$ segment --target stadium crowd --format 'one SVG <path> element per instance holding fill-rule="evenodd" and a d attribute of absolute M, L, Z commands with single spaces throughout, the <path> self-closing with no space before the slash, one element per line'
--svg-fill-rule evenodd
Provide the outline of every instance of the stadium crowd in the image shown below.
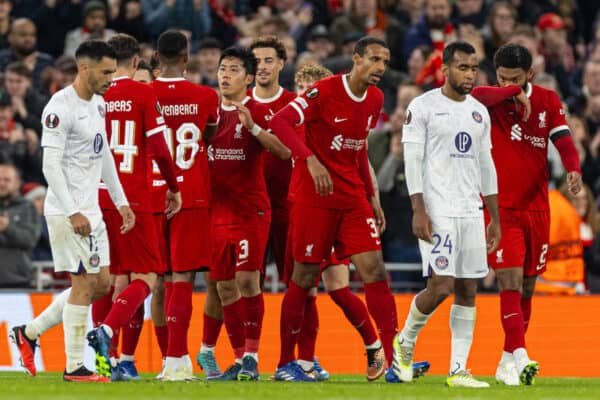
<path fill-rule="evenodd" d="M 0 163 L 14 165 L 19 173 L 14 178 L 1 181 L 3 209 L 15 209 L 15 216 L 26 208 L 33 224 L 22 241 L 2 240 L 0 250 L 3 254 L 0 287 L 29 287 L 31 283 L 31 260 L 49 260 L 50 256 L 47 228 L 40 212 L 46 185 L 41 168 L 41 113 L 50 96 L 73 81 L 78 71 L 73 55 L 78 45 L 90 38 L 108 39 L 117 32 L 129 33 L 142 44 L 142 58 L 152 65 L 157 37 L 168 28 L 177 28 L 189 38 L 191 45 L 186 77 L 190 81 L 216 87 L 218 61 L 223 49 L 233 45 L 248 46 L 255 37 L 272 34 L 280 38 L 286 47 L 287 61 L 280 75 L 281 86 L 293 91 L 295 71 L 310 63 L 320 63 L 335 73 L 346 72 L 352 67 L 351 55 L 356 41 L 366 34 L 385 39 L 391 48 L 390 66 L 378 86 L 385 92 L 384 110 L 369 140 L 369 158 L 376 172 L 389 227 L 381 240 L 386 262 L 418 262 L 420 258 L 416 240 L 411 231 L 410 199 L 406 188 L 401 140 L 406 108 L 412 99 L 427 90 L 442 85 L 441 51 L 446 43 L 458 39 L 469 42 L 476 48 L 480 66 L 477 85 L 494 85 L 496 81 L 492 58 L 498 48 L 509 41 L 524 45 L 533 55 L 534 83 L 556 90 L 560 94 L 580 157 L 585 187 L 584 193 L 575 197 L 561 191 L 570 202 L 554 202 L 552 207 L 574 207 L 581 219 L 579 233 L 582 251 L 567 263 L 575 264 L 576 273 L 560 274 L 566 260 L 557 260 L 557 271 L 550 279 L 576 279 L 577 289 L 568 293 L 600 292 L 600 224 L 597 213 L 600 183 L 600 28 L 597 2 L 592 0 L 522 0 L 500 1 L 472 0 L 305 0 L 111 0 L 104 2 L 97 0 L 0 0 L 0 65 L 2 84 L 0 95 Z M 565 174 L 556 151 L 550 148 L 552 187 L 560 189 Z M 484 287 L 494 291 L 494 281 L 492 275 L 482 283 Z M 553 243 L 561 243 L 561 231 L 557 230 Z M 0 235 L 7 236 L 5 224 L 0 222 Z M 32 202 L 37 207 L 25 207 L 25 202 Z M 550 245 L 549 260 L 554 256 Z"/>

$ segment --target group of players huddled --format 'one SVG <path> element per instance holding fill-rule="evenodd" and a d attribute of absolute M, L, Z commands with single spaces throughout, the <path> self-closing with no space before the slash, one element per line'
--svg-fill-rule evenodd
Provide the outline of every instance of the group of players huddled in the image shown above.
<path fill-rule="evenodd" d="M 48 308 L 28 324 L 12 328 L 10 336 L 20 350 L 22 364 L 31 375 L 36 375 L 34 356 L 38 336 L 62 321 L 65 335 L 66 367 L 62 379 L 79 382 L 139 379 L 133 359 L 144 317 L 144 300 L 152 292 L 152 319 L 164 366 L 157 379 L 179 381 L 195 379 L 187 342 L 195 274 L 203 271 L 207 287 L 201 348 L 196 358 L 209 380 L 258 380 L 258 354 L 264 310 L 262 287 L 267 246 L 287 287 L 280 318 L 281 351 L 274 380 L 313 382 L 330 378 L 314 356 L 318 325 L 316 290 L 319 280 L 364 341 L 367 359 L 366 376 L 370 382 L 384 375 L 387 382 L 409 381 L 427 371 L 428 363 L 414 363 L 412 355 L 417 335 L 433 311 L 453 291 L 456 299 L 451 312 L 452 354 L 448 386 L 484 387 L 488 384 L 472 377 L 466 367 L 475 319 L 473 280 L 487 274 L 486 251 L 498 273 L 506 342 L 496 378 L 509 385 L 532 384 L 539 367 L 525 352 L 524 332 L 528 324 L 535 276 L 544 270 L 548 231 L 547 180 L 545 153 L 548 139 L 553 139 L 570 173 L 571 190 L 577 191 L 581 182 L 577 158 L 556 94 L 528 83 L 532 56 L 521 46 L 506 45 L 495 56 L 501 88 L 479 88 L 470 96 L 477 67 L 472 46 L 461 42 L 449 44 L 444 52 L 445 85 L 413 100 L 405 122 L 406 175 L 413 206 L 413 228 L 419 239 L 428 287 L 414 298 L 403 329 L 399 332 L 396 308 L 382 258 L 380 235 L 386 228 L 377 187 L 367 156 L 366 137 L 377 124 L 383 104 L 383 94 L 377 87 L 391 56 L 386 43 L 370 36 L 357 41 L 349 74 L 333 75 L 321 65 L 307 65 L 296 73 L 297 94 L 281 88 L 278 77 L 287 57 L 283 44 L 275 37 L 258 37 L 248 49 L 228 48 L 221 55 L 218 72 L 219 96 L 215 90 L 186 81 L 187 37 L 174 29 L 160 35 L 156 53 L 159 72 L 145 71 L 139 57 L 139 44 L 131 37 L 120 33 L 107 41 L 85 41 L 76 52 L 79 73 L 74 83 L 54 95 L 43 112 L 44 173 L 49 185 L 45 208 L 56 271 L 70 271 L 73 286 L 57 296 Z M 234 363 L 222 372 L 215 361 L 215 345 L 224 322 L 234 355 Z M 364 282 L 366 305 L 348 288 L 350 259 Z M 86 339 L 96 352 L 96 372 L 89 371 L 82 363 Z M 485 199 L 488 220 L 487 245 L 480 194 Z M 90 303 L 94 329 L 85 334 Z M 520 125 L 518 141 L 509 126 Z M 115 357 L 121 336 L 121 358 Z M 532 109 L 541 116 L 527 119 Z"/>

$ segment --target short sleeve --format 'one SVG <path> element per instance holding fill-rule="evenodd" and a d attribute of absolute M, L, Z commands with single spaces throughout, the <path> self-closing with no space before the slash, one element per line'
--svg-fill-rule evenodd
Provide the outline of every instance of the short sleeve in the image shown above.
<path fill-rule="evenodd" d="M 548 118 L 549 138 L 554 141 L 563 136 L 569 135 L 569 131 L 564 108 L 556 92 L 550 90 L 548 98 Z"/>
<path fill-rule="evenodd" d="M 295 98 L 289 105 L 298 113 L 299 118 L 297 125 L 312 121 L 318 118 L 320 114 L 319 109 L 320 99 L 324 96 L 328 96 L 322 92 L 324 92 L 323 84 L 322 86 L 318 81 L 303 94 Z"/>
<path fill-rule="evenodd" d="M 155 134 L 163 132 L 165 128 L 165 121 L 162 115 L 161 108 L 155 93 L 153 89 L 147 90 L 146 96 L 144 96 L 144 122 L 145 136 L 149 137 Z"/>
<path fill-rule="evenodd" d="M 43 126 L 41 144 L 42 147 L 51 147 L 60 149 L 64 149 L 67 141 L 68 135 L 71 129 L 73 112 L 69 108 L 63 101 L 54 97 L 48 103 L 44 109 L 41 121 Z"/>
<path fill-rule="evenodd" d="M 426 144 L 426 134 L 428 113 L 426 109 L 421 106 L 421 98 L 419 97 L 412 101 L 407 108 L 402 133 L 402 143 L 409 143 Z"/>

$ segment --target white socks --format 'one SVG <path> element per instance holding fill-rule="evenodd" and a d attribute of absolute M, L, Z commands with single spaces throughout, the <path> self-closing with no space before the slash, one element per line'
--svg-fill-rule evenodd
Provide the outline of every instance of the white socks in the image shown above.
<path fill-rule="evenodd" d="M 410 310 L 401 333 L 401 337 L 408 342 L 408 345 L 414 346 L 417 339 L 417 336 L 420 331 L 425 325 L 428 320 L 433 313 L 429 314 L 425 314 L 418 310 L 416 303 L 416 295 L 411 302 Z"/>
<path fill-rule="evenodd" d="M 500 362 L 500 364 L 503 364 L 514 363 L 515 360 L 514 359 L 513 354 L 505 351 L 503 351 L 502 356 Z"/>
<path fill-rule="evenodd" d="M 451 343 L 451 352 L 450 375 L 462 370 L 466 370 L 466 365 L 472 343 L 476 312 L 475 307 L 467 307 L 453 304 L 450 313 L 450 327 L 452 336 Z"/>
<path fill-rule="evenodd" d="M 523 370 L 531 361 L 525 348 L 518 348 L 514 350 L 513 355 L 516 366 L 519 372 Z"/>
<path fill-rule="evenodd" d="M 365 348 L 366 350 L 370 350 L 379 349 L 382 345 L 379 339 L 378 338 L 375 342 L 369 345 L 366 345 Z"/>
<path fill-rule="evenodd" d="M 314 369 L 314 363 L 313 361 L 303 360 L 297 360 L 298 363 L 303 370 L 303 371 L 308 372 Z"/>
<path fill-rule="evenodd" d="M 85 338 L 86 334 L 88 314 L 89 306 L 82 306 L 66 303 L 63 308 L 63 320 L 66 360 L 66 372 L 70 373 L 84 365 L 84 351 L 86 344 Z"/>
<path fill-rule="evenodd" d="M 71 292 L 71 288 L 68 288 L 58 295 L 46 309 L 39 315 L 29 323 L 26 325 L 25 334 L 29 339 L 34 340 L 36 339 L 49 329 L 61 323 L 63 319 L 63 310 Z"/>

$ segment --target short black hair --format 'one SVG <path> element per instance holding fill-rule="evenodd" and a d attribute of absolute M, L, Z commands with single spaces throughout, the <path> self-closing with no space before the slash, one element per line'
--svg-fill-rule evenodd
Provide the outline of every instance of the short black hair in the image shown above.
<path fill-rule="evenodd" d="M 376 44 L 386 48 L 389 48 L 387 44 L 384 40 L 370 36 L 365 36 L 358 40 L 354 48 L 353 52 L 361 56 L 364 56 L 366 48 L 370 45 Z"/>
<path fill-rule="evenodd" d="M 219 66 L 224 58 L 236 58 L 241 60 L 244 68 L 249 75 L 255 75 L 257 67 L 257 61 L 252 52 L 244 48 L 234 47 L 229 47 L 223 51 L 219 60 Z"/>
<path fill-rule="evenodd" d="M 466 42 L 462 41 L 457 41 L 450 43 L 444 48 L 442 57 L 442 61 L 444 65 L 450 65 L 454 59 L 454 54 L 457 52 L 462 52 L 469 55 L 477 53 L 476 52 L 475 48 L 470 44 Z"/>
<path fill-rule="evenodd" d="M 75 58 L 78 60 L 82 58 L 89 58 L 95 61 L 99 62 L 105 57 L 116 60 L 116 52 L 110 45 L 103 41 L 96 39 L 91 40 L 87 40 L 80 44 L 75 53 Z"/>
<path fill-rule="evenodd" d="M 532 64 L 532 56 L 527 48 L 518 44 L 510 43 L 502 46 L 497 50 L 494 56 L 494 63 L 496 70 L 500 67 L 509 68 L 519 68 L 525 71 L 530 71 Z"/>
<path fill-rule="evenodd" d="M 159 56 L 167 60 L 172 61 L 187 53 L 188 45 L 187 37 L 179 31 L 174 29 L 169 29 L 161 34 L 158 39 L 157 45 L 157 49 Z"/>
<path fill-rule="evenodd" d="M 125 63 L 130 61 L 134 56 L 139 55 L 140 51 L 140 46 L 137 40 L 133 37 L 126 34 L 120 33 L 113 36 L 108 40 L 108 44 L 115 50 L 117 63 L 120 64 Z"/>
<path fill-rule="evenodd" d="M 261 36 L 254 40 L 251 45 L 250 48 L 251 51 L 257 48 L 271 48 L 275 50 L 278 58 L 284 61 L 288 60 L 287 59 L 287 55 L 285 47 L 281 41 L 275 36 Z"/>

